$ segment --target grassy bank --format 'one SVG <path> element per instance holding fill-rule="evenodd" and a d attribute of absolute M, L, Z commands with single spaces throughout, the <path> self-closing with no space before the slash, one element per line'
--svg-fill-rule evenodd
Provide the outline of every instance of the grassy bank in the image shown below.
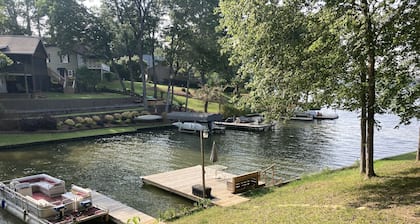
<path fill-rule="evenodd" d="M 268 223 L 420 223 L 420 163 L 415 162 L 415 153 L 408 154 L 376 162 L 375 166 L 378 177 L 370 179 L 366 179 L 359 174 L 356 168 L 334 171 L 326 171 L 319 174 L 303 177 L 301 181 L 297 181 L 285 186 L 278 188 L 264 189 L 255 191 L 251 193 L 252 200 L 243 204 L 228 208 L 214 207 L 177 220 L 172 223 Z"/>
<path fill-rule="evenodd" d="M 118 134 L 131 133 L 136 131 L 139 129 L 158 128 L 162 126 L 167 126 L 167 124 L 151 124 L 149 125 L 143 125 L 123 127 L 117 127 L 97 129 L 76 131 L 59 133 L 39 133 L 35 132 L 12 134 L 0 134 L 0 147 L 4 147 L 13 145 L 17 145 L 55 141 L 74 139 L 85 138 L 99 136 Z"/>

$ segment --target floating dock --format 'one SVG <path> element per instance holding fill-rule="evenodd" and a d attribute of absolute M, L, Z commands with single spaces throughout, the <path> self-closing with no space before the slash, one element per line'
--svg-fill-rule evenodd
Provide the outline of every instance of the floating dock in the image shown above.
<path fill-rule="evenodd" d="M 202 184 L 202 170 L 201 165 L 191 167 L 157 174 L 142 177 L 142 181 L 146 184 L 152 185 L 172 193 L 176 194 L 194 201 L 198 201 L 202 198 L 192 194 L 192 185 Z M 227 181 L 236 175 L 222 171 L 228 167 L 217 165 L 205 166 L 205 186 L 211 188 L 211 202 L 216 205 L 224 207 L 235 205 L 249 200 L 249 199 L 233 193 L 227 189 Z"/>
<path fill-rule="evenodd" d="M 92 194 L 92 200 L 94 205 L 101 208 L 108 210 L 108 214 L 110 219 L 114 222 L 120 224 L 126 224 L 128 219 L 132 219 L 134 217 L 140 217 L 140 223 L 149 224 L 153 223 L 157 223 L 156 219 L 122 203 L 112 199 L 100 193 L 93 191 Z"/>
<path fill-rule="evenodd" d="M 222 125 L 226 127 L 228 129 L 245 130 L 250 131 L 266 131 L 271 130 L 274 125 L 270 123 L 271 124 L 263 124 L 249 123 L 245 123 L 227 122 L 213 122 L 217 125 Z"/>

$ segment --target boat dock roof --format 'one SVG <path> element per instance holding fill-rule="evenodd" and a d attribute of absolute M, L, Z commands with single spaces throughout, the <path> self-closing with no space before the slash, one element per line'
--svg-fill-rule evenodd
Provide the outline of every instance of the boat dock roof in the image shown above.
<path fill-rule="evenodd" d="M 220 114 L 205 113 L 191 112 L 170 112 L 172 113 L 168 113 L 166 118 L 170 120 L 185 122 L 206 122 L 219 121 L 223 120 L 223 116 Z"/>
<path fill-rule="evenodd" d="M 104 209 L 107 209 L 110 219 L 114 222 L 121 224 L 127 223 L 127 220 L 136 217 L 140 217 L 140 223 L 148 224 L 149 223 L 157 223 L 156 219 L 133 208 L 121 203 L 93 190 L 92 195 L 92 200 L 94 205 Z"/>
<path fill-rule="evenodd" d="M 146 184 L 152 185 L 162 189 L 189 199 L 194 201 L 198 201 L 202 198 L 192 194 L 192 185 L 202 184 L 201 165 L 191 167 L 142 177 L 143 182 Z M 219 165 L 214 165 L 212 166 L 206 166 L 205 169 L 206 177 L 205 175 L 206 187 L 211 187 L 211 196 L 212 194 L 211 202 L 216 205 L 224 207 L 235 205 L 249 200 L 249 199 L 233 193 L 227 189 L 227 180 L 228 180 L 236 175 L 222 171 L 227 168 Z"/>

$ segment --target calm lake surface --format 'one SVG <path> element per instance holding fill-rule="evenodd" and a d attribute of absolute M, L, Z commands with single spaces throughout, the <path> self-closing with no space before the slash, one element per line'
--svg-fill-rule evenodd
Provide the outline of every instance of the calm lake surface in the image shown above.
<path fill-rule="evenodd" d="M 46 173 L 65 180 L 68 188 L 71 183 L 97 190 L 115 199 L 155 217 L 159 217 L 159 213 L 171 208 L 191 206 L 191 202 L 150 186 L 143 186 L 139 177 L 148 175 L 201 164 L 199 136 L 180 133 L 173 129 L 149 131 L 136 134 L 58 144 L 48 144 L 41 146 L 0 151 L 0 179 L 5 180 L 40 173 Z M 215 135 L 205 140 L 206 163 L 211 164 L 208 160 L 213 140 L 219 147 L 218 155 L 219 160 L 216 164 L 227 166 L 229 172 L 238 174 L 262 169 L 272 164 L 276 164 L 276 173 L 285 180 L 328 168 L 332 169 L 352 165 L 359 157 L 360 134 L 359 121 L 356 113 L 337 111 L 341 118 L 331 121 L 327 120 L 308 122 L 299 121 L 282 124 L 274 131 L 261 133 L 227 130 L 225 135 Z M 390 115 L 378 115 L 377 119 L 381 122 L 382 129 L 375 132 L 375 158 L 378 159 L 417 150 L 419 122 L 415 121 L 411 125 L 393 129 L 398 122 L 398 118 Z M 1 209 L 0 214 L 0 223 L 22 223 Z"/>

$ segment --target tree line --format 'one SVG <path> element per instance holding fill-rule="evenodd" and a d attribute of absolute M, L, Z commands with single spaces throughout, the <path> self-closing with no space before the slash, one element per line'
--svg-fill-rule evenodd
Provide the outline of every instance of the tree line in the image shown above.
<path fill-rule="evenodd" d="M 0 34 L 38 35 L 46 41 L 68 51 L 76 44 L 88 46 L 90 51 L 107 59 L 117 74 L 116 65 L 118 58 L 128 57 L 126 65 L 131 81 L 139 74 L 143 82 L 143 96 L 146 96 L 145 66 L 132 59 L 149 53 L 153 59 L 157 53 L 164 56 L 172 77 L 178 74 L 191 74 L 200 78 L 202 85 L 202 95 L 206 102 L 214 97 L 221 97 L 221 93 L 228 85 L 236 92 L 230 101 L 241 108 L 264 113 L 268 118 L 275 119 L 290 115 L 298 108 L 305 110 L 314 107 L 329 106 L 358 112 L 360 116 L 361 147 L 360 172 L 369 177 L 376 175 L 373 168 L 374 136 L 375 127 L 379 127 L 375 119 L 375 113 L 393 113 L 401 117 L 400 124 L 409 124 L 413 117 L 419 119 L 419 64 L 420 2 L 415 0 L 269 0 L 213 0 L 201 1 L 179 0 L 103 0 L 100 9 L 93 11 L 74 0 L 0 0 Z M 156 81 L 153 75 L 154 88 L 156 98 Z M 133 82 L 129 88 L 134 92 Z M 120 84 L 125 88 L 120 76 Z M 133 69 L 138 63 L 139 69 Z"/>

